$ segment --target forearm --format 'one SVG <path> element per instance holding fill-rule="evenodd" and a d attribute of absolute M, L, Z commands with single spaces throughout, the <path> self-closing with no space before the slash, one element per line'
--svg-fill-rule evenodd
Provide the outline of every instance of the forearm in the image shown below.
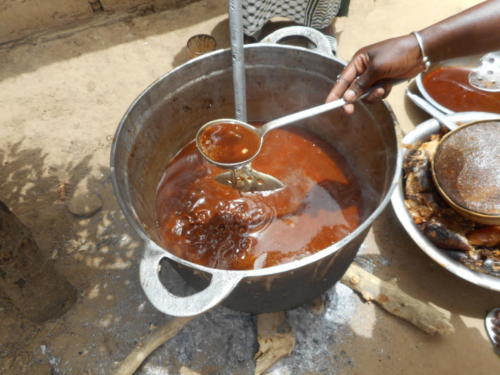
<path fill-rule="evenodd" d="M 457 57 L 483 53 L 495 50 L 500 50 L 500 0 L 489 0 L 475 6 L 424 29 L 418 32 L 422 38 L 425 51 L 430 60 L 434 62 Z"/>
<path fill-rule="evenodd" d="M 425 63 L 417 40 L 421 39 L 425 54 L 432 63 L 452 58 L 477 54 L 484 54 L 491 51 L 500 50 L 500 0 L 489 0 L 481 3 L 458 14 L 419 31 L 418 35 L 408 34 L 395 38 L 388 39 L 362 48 L 357 52 L 338 78 L 327 99 L 329 101 L 342 97 L 350 103 L 374 85 L 382 86 L 371 93 L 368 99 L 384 97 L 390 90 L 390 82 L 394 80 L 408 79 L 413 77 L 425 69 Z M 349 113 L 354 110 L 351 104 L 345 111 Z"/>

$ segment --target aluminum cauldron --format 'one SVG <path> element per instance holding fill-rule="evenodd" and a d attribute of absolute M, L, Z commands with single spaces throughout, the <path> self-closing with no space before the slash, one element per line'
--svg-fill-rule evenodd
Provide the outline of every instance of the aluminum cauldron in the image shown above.
<path fill-rule="evenodd" d="M 360 182 L 363 192 L 363 224 L 352 233 L 337 243 L 305 258 L 281 265 L 262 269 L 241 271 L 222 270 L 201 266 L 177 257 L 161 246 L 155 226 L 155 195 L 161 176 L 172 157 L 188 142 L 194 139 L 197 129 L 203 124 L 215 118 L 234 117 L 232 82 L 231 51 L 221 50 L 194 59 L 168 73 L 149 86 L 132 104 L 122 119 L 113 141 L 111 159 L 112 178 L 115 194 L 126 218 L 144 242 L 144 252 L 140 267 L 141 286 L 154 307 L 167 314 L 177 316 L 189 316 L 201 313 L 220 303 L 235 310 L 258 313 L 286 310 L 314 299 L 332 286 L 343 274 L 352 261 L 370 226 L 387 204 L 398 181 L 401 168 L 401 155 L 395 130 L 395 119 L 386 104 L 380 101 L 371 105 L 360 103 L 354 115 L 348 116 L 340 109 L 303 122 L 298 125 L 305 127 L 333 145 L 345 158 Z M 249 120 L 265 121 L 324 102 L 326 96 L 344 65 L 341 61 L 304 48 L 280 45 L 257 44 L 245 46 Z M 177 296 L 165 287 L 159 277 L 160 263 L 166 257 L 180 275 L 199 292 L 189 296 Z"/>

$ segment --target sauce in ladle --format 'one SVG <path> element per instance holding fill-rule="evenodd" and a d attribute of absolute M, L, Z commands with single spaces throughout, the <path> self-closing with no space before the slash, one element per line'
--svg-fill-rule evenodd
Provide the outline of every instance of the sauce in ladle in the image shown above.
<path fill-rule="evenodd" d="M 340 240 L 358 227 L 361 221 L 362 200 L 358 183 L 342 157 L 333 147 L 304 129 L 289 127 L 285 129 L 277 129 L 268 134 L 260 152 L 252 163 L 259 170 L 277 177 L 286 184 L 284 189 L 270 193 L 249 192 L 245 193 L 215 181 L 215 177 L 224 170 L 209 163 L 198 153 L 194 142 L 187 144 L 167 167 L 157 192 L 156 211 L 162 245 L 177 256 L 201 265 L 224 269 L 253 269 L 267 267 L 302 258 L 325 248 Z"/>
<path fill-rule="evenodd" d="M 199 140 L 199 146 L 202 152 L 211 159 L 216 162 L 229 164 L 242 162 L 251 158 L 259 151 L 260 143 L 260 137 L 252 130 L 242 125 L 230 123 L 217 123 L 207 127 L 201 132 Z"/>

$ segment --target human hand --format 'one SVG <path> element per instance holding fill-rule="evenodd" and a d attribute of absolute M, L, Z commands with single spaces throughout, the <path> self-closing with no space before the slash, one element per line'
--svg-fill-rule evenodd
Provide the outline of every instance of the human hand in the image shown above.
<path fill-rule="evenodd" d="M 347 102 L 351 103 L 374 85 L 378 86 L 365 99 L 370 102 L 388 96 L 392 87 L 391 81 L 412 78 L 424 69 L 420 48 L 414 35 L 410 34 L 405 36 L 385 40 L 360 49 L 338 77 L 337 81 L 327 97 L 327 102 L 343 97 Z M 354 104 L 346 104 L 343 109 L 349 114 L 354 111 Z"/>

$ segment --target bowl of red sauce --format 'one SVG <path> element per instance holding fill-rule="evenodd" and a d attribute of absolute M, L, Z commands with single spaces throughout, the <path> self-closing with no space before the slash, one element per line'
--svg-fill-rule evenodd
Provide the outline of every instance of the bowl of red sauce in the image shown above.
<path fill-rule="evenodd" d="M 448 114 L 456 112 L 479 111 L 479 112 L 500 113 L 500 92 L 490 92 L 481 90 L 472 86 L 469 82 L 468 76 L 472 68 L 479 66 L 481 55 L 457 59 L 451 59 L 444 62 L 432 65 L 429 70 L 418 75 L 416 81 L 419 90 L 427 101 L 443 112 Z"/>

